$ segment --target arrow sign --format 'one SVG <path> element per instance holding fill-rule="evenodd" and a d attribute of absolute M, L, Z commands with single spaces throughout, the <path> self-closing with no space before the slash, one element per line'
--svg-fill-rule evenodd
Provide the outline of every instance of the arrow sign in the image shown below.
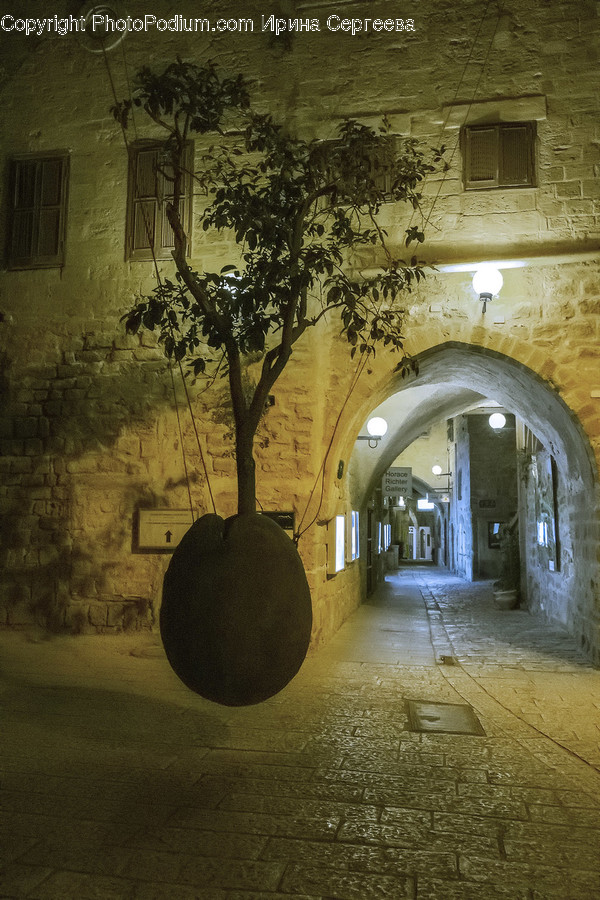
<path fill-rule="evenodd" d="M 189 509 L 156 508 L 138 510 L 137 547 L 136 552 L 173 552 L 183 536 L 193 523 L 194 517 Z"/>

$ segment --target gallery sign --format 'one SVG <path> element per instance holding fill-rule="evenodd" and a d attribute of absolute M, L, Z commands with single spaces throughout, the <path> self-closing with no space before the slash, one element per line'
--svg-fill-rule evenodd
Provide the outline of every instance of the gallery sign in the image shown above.
<path fill-rule="evenodd" d="M 382 492 L 384 497 L 393 496 L 401 496 L 405 498 L 412 498 L 412 467 L 391 467 L 385 472 L 382 482 Z"/>

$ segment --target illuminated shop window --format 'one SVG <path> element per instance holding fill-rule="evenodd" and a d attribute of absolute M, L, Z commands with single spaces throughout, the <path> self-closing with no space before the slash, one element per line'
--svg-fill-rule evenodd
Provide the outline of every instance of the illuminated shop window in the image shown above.
<path fill-rule="evenodd" d="M 383 531 L 383 540 L 384 550 L 388 550 L 391 544 L 391 524 L 385 524 Z"/>
<path fill-rule="evenodd" d="M 345 566 L 346 534 L 346 519 L 345 515 L 339 515 L 328 522 L 327 549 L 327 571 L 328 575 L 334 575 L 343 570 Z"/>
<path fill-rule="evenodd" d="M 350 559 L 354 560 L 359 558 L 359 512 L 354 510 L 351 513 L 350 521 L 351 525 L 349 546 L 350 552 Z"/>

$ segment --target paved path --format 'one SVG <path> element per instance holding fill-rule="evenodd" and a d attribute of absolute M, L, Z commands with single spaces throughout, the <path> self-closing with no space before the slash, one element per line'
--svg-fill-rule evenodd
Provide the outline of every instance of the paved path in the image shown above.
<path fill-rule="evenodd" d="M 376 597 L 357 611 L 326 648 L 308 659 L 294 681 L 280 695 L 256 707 L 229 710 L 204 701 L 183 688 L 168 666 L 156 634 L 44 639 L 17 633 L 0 633 L 0 897 L 39 900 L 284 900 L 593 900 L 600 897 L 600 672 L 589 667 L 565 633 L 542 625 L 523 611 L 496 612 L 489 585 L 469 585 L 435 568 L 420 567 L 391 575 Z M 408 730 L 406 700 L 470 703 L 485 729 L 485 736 L 416 733 Z"/>

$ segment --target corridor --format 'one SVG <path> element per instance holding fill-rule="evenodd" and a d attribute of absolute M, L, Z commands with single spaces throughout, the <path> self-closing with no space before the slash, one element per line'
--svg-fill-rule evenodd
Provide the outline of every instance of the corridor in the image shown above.
<path fill-rule="evenodd" d="M 156 633 L 50 638 L 45 634 L 0 631 L 0 809 L 0 897 L 39 900 L 319 900 L 593 900 L 600 897 L 600 672 L 591 667 L 568 635 L 521 610 L 499 611 L 494 607 L 490 582 L 466 583 L 435 566 L 401 567 L 346 623 L 325 648 L 308 657 L 298 676 L 282 693 L 259 706 L 235 709 L 216 706 L 190 693 L 171 672 Z M 470 706 L 485 734 L 416 731 L 408 700 L 427 704 L 421 727 L 437 727 L 430 703 Z"/>

